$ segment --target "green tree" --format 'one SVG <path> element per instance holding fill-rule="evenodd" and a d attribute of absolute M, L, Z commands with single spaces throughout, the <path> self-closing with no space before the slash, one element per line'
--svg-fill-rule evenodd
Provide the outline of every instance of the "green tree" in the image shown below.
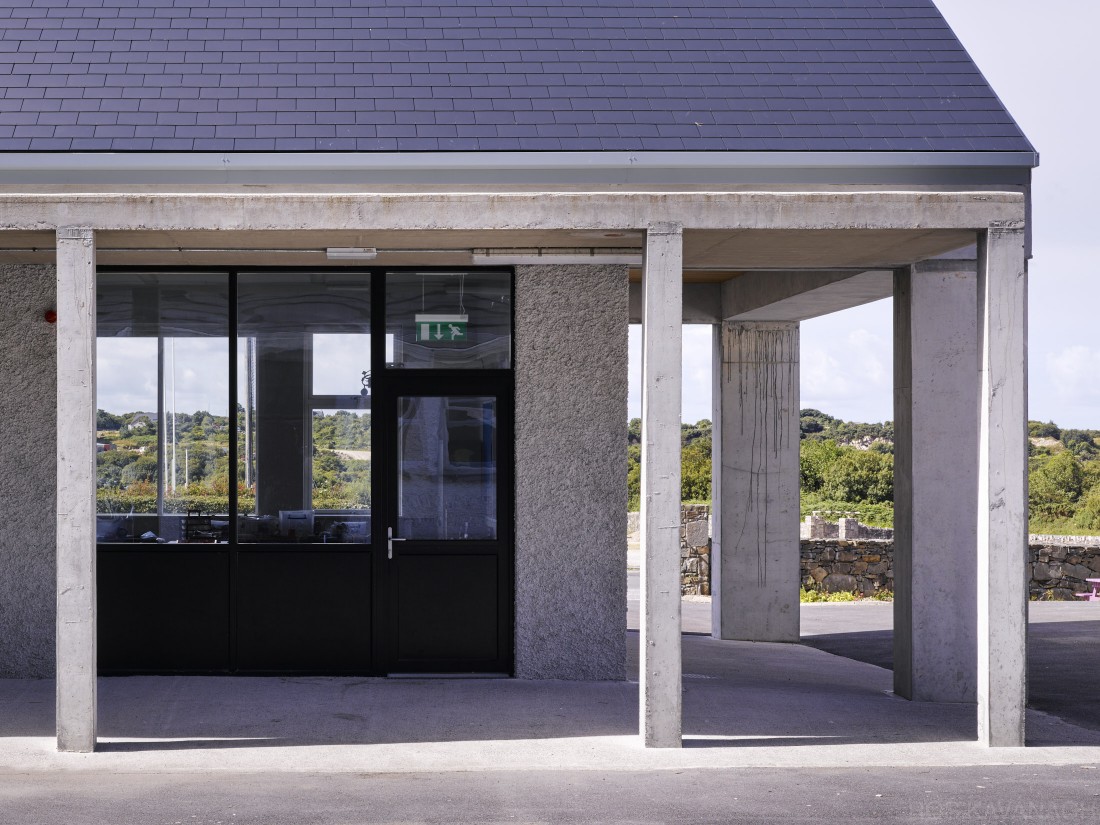
<path fill-rule="evenodd" d="M 845 447 L 840 455 L 824 469 L 820 492 L 824 497 L 841 501 L 876 503 L 893 501 L 893 461 L 892 456 L 870 451 L 864 451 Z"/>
<path fill-rule="evenodd" d="M 833 440 L 820 441 L 805 439 L 800 444 L 800 482 L 802 490 L 808 492 L 819 492 L 824 482 L 826 469 L 840 457 L 842 450 Z"/>
<path fill-rule="evenodd" d="M 1069 450 L 1064 450 L 1044 461 L 1029 473 L 1029 503 L 1031 516 L 1048 519 L 1065 519 L 1073 516 L 1078 502 L 1084 490 L 1085 473 L 1080 460 Z"/>

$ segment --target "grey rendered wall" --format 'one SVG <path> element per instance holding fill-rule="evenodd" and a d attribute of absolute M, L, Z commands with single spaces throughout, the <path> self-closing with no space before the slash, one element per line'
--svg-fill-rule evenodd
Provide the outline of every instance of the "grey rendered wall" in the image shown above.
<path fill-rule="evenodd" d="M 55 603 L 56 370 L 55 327 L 44 320 L 44 313 L 55 306 L 55 271 L 53 266 L 0 265 L 0 284 L 4 297 L 4 314 L 0 324 L 0 532 L 0 677 L 48 677 L 54 673 Z"/>
<path fill-rule="evenodd" d="M 516 268 L 516 674 L 525 678 L 593 680 L 625 678 L 628 270 L 625 266 L 541 266 Z"/>

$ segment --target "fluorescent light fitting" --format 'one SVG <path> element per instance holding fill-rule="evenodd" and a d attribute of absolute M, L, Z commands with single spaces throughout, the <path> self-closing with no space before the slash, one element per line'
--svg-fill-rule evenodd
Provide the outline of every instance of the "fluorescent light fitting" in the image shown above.
<path fill-rule="evenodd" d="M 577 264 L 586 265 L 615 264 L 637 266 L 642 265 L 642 254 L 617 252 L 608 254 L 555 254 L 551 253 L 537 254 L 509 254 L 505 253 L 489 254 L 480 254 L 475 252 L 472 256 L 472 264 L 477 265 L 572 265 Z"/>
<path fill-rule="evenodd" d="M 327 258 L 331 260 L 370 260 L 376 258 L 378 254 L 377 248 L 361 247 L 349 247 L 347 248 L 327 248 L 326 251 Z"/>

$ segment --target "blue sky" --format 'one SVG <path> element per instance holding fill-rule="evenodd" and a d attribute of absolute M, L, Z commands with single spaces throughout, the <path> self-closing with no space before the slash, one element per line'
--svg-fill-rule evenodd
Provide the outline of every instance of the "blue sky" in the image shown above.
<path fill-rule="evenodd" d="M 1096 144 L 1100 121 L 1096 105 L 1100 66 L 1095 38 L 1100 8 L 1082 0 L 997 0 L 936 0 L 938 6 L 1004 103 L 1041 154 L 1041 166 L 1034 172 L 1034 256 L 1029 268 L 1029 417 L 1071 427 L 1100 429 L 1100 242 L 1094 198 L 1100 189 Z M 887 300 L 802 323 L 801 404 L 848 420 L 879 421 L 892 419 L 892 301 Z M 684 421 L 710 418 L 710 345 L 709 328 L 685 328 Z M 638 329 L 632 326 L 630 415 L 640 415 Z"/>

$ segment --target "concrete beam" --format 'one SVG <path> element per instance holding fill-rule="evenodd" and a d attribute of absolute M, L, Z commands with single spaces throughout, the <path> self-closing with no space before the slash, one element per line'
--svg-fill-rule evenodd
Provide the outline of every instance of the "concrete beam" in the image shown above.
<path fill-rule="evenodd" d="M 861 272 L 765 272 L 749 273 L 722 283 L 721 314 L 724 320 L 767 322 L 794 322 L 817 317 L 889 297 L 893 288 L 893 272 L 886 270 Z"/>
<path fill-rule="evenodd" d="M 712 324 L 720 322 L 719 311 L 721 291 L 721 283 L 683 283 L 682 288 L 682 324 Z M 631 282 L 629 298 L 629 323 L 642 323 L 644 302 L 642 284 Z"/>
<path fill-rule="evenodd" d="M 7 194 L 0 197 L 0 230 L 52 230 L 61 226 L 84 225 L 116 231 L 403 230 L 635 230 L 658 222 L 680 222 L 693 229 L 924 229 L 978 229 L 992 225 L 1023 226 L 1026 200 L 1022 192 L 953 192 L 807 189 L 803 191 L 578 193 L 547 190 L 542 192 L 349 194 L 343 193 L 229 193 Z"/>
<path fill-rule="evenodd" d="M 978 305 L 980 330 L 981 387 L 978 455 L 977 554 L 978 743 L 988 746 L 1023 746 L 1025 741 L 1028 511 L 1027 486 L 1027 277 L 1023 229 L 992 228 L 979 237 Z"/>
<path fill-rule="evenodd" d="M 58 751 L 91 752 L 96 746 L 96 576 L 95 553 L 96 477 L 95 440 L 96 424 L 95 345 L 96 302 L 94 232 L 88 229 L 60 229 L 57 233 L 57 609 L 56 668 L 56 726 Z"/>
<path fill-rule="evenodd" d="M 976 575 L 977 467 L 959 457 L 977 456 L 979 389 L 974 375 L 978 367 L 977 343 L 976 260 L 930 260 L 896 273 L 894 295 L 895 522 L 894 635 L 894 692 L 904 698 L 926 701 L 974 703 L 976 692 L 976 610 L 973 591 Z"/>
<path fill-rule="evenodd" d="M 680 557 L 679 547 L 681 482 L 680 453 L 680 428 L 682 324 L 681 291 L 683 232 L 678 224 L 654 224 L 647 229 L 645 262 L 643 269 L 644 312 L 642 348 L 642 388 L 640 646 L 639 688 L 641 733 L 646 747 L 681 748 L 682 696 Z"/>
<path fill-rule="evenodd" d="M 715 638 L 750 641 L 797 642 L 799 637 L 799 346 L 798 324 L 725 323 L 720 326 L 720 341 L 714 364 L 714 460 L 712 499 L 715 503 L 712 551 L 712 631 Z"/>

